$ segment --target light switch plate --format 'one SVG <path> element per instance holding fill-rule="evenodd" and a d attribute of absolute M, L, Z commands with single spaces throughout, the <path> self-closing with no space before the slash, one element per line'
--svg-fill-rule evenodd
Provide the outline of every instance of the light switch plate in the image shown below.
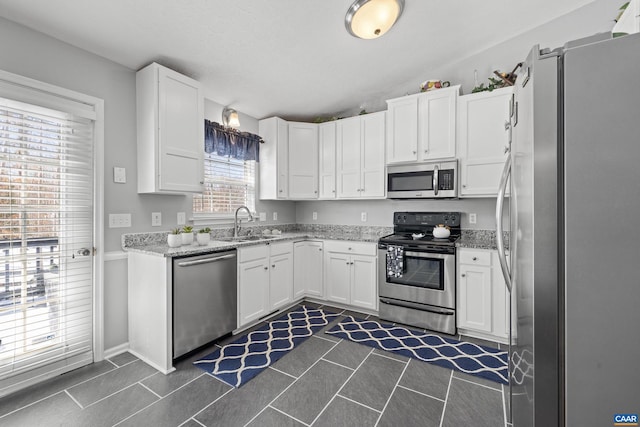
<path fill-rule="evenodd" d="M 113 175 L 114 183 L 126 183 L 126 169 L 122 167 L 114 167 L 113 170 Z"/>
<path fill-rule="evenodd" d="M 367 220 L 367 212 L 361 212 L 361 220 L 362 222 L 366 222 Z"/>
<path fill-rule="evenodd" d="M 131 227 L 131 214 L 109 214 L 109 228 L 124 228 Z"/>
<path fill-rule="evenodd" d="M 259 221 L 266 221 L 266 212 L 260 212 L 259 215 Z"/>
<path fill-rule="evenodd" d="M 313 212 L 312 214 L 312 218 L 313 220 L 317 220 L 318 219 L 318 215 L 317 212 Z"/>
<path fill-rule="evenodd" d="M 162 224 L 161 216 L 161 212 L 153 212 L 152 215 L 152 226 L 161 226 Z"/>
<path fill-rule="evenodd" d="M 277 212 L 273 212 L 273 221 L 277 221 L 278 219 L 278 214 Z"/>
<path fill-rule="evenodd" d="M 185 212 L 178 212 L 177 215 L 177 225 L 185 225 L 186 223 L 186 216 Z"/>
<path fill-rule="evenodd" d="M 469 216 L 469 223 L 472 224 L 476 224 L 477 220 L 477 216 L 476 213 L 470 213 Z"/>

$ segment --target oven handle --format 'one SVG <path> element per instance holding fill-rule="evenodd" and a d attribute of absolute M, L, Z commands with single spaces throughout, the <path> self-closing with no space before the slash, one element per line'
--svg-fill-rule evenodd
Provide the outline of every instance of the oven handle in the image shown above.
<path fill-rule="evenodd" d="M 433 175 L 433 179 L 434 195 L 437 196 L 438 194 L 438 187 L 439 173 L 439 169 L 438 165 L 434 165 Z"/>
<path fill-rule="evenodd" d="M 409 302 L 399 301 L 395 301 L 397 300 L 391 301 L 380 297 L 379 301 L 385 304 L 415 309 L 442 315 L 454 315 L 455 313 L 454 311 L 444 310 L 435 310 L 431 308 L 427 308 L 423 305 L 417 304 L 413 304 Z"/>
<path fill-rule="evenodd" d="M 442 254 L 427 252 L 420 252 L 410 251 L 404 250 L 404 254 L 409 256 L 421 258 L 430 258 L 445 259 L 448 257 L 452 257 L 455 255 L 449 254 Z"/>

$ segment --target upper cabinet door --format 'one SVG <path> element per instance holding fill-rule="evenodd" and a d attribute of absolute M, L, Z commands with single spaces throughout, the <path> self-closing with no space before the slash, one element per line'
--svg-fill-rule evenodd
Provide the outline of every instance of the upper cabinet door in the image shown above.
<path fill-rule="evenodd" d="M 138 193 L 179 193 L 203 191 L 204 143 L 204 98 L 200 83 L 154 62 L 138 72 L 136 76 L 138 160 Z"/>
<path fill-rule="evenodd" d="M 405 97 L 386 101 L 388 105 L 387 118 L 387 164 L 409 162 L 414 162 L 418 160 L 418 97 L 415 95 Z"/>
<path fill-rule="evenodd" d="M 336 122 L 327 122 L 319 125 L 318 129 L 319 133 L 319 198 L 324 199 L 332 199 L 336 198 Z"/>
<path fill-rule="evenodd" d="M 337 121 L 337 190 L 339 198 L 356 198 L 361 197 L 361 119 L 359 116 Z"/>
<path fill-rule="evenodd" d="M 505 126 L 509 119 L 511 97 L 513 92 L 511 88 L 495 89 L 491 92 L 484 92 L 462 96 L 458 100 L 458 154 L 460 161 L 461 181 L 460 196 L 496 197 L 500 179 L 509 146 L 509 130 Z"/>
<path fill-rule="evenodd" d="M 361 116 L 362 124 L 361 149 L 361 188 L 360 197 L 367 198 L 381 198 L 385 197 L 385 127 L 386 112 L 379 112 Z"/>
<path fill-rule="evenodd" d="M 264 142 L 260 148 L 259 177 L 260 181 L 259 190 L 261 200 L 288 199 L 288 123 L 283 119 L 276 117 L 265 119 L 259 121 L 259 135 L 263 138 Z"/>
<path fill-rule="evenodd" d="M 288 148 L 289 160 L 288 164 L 289 170 L 289 199 L 313 199 L 318 198 L 318 124 L 307 123 L 289 122 L 289 141 Z"/>
<path fill-rule="evenodd" d="M 454 158 L 456 154 L 456 106 L 459 90 L 459 86 L 437 90 L 423 94 L 418 98 L 418 103 L 419 121 L 418 126 L 419 132 L 419 158 L 426 161 L 439 159 Z"/>

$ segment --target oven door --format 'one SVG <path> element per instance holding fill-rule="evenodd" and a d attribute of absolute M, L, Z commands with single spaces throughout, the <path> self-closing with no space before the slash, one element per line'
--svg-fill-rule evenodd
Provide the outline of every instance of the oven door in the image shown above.
<path fill-rule="evenodd" d="M 455 255 L 435 253 L 426 251 L 406 248 L 404 252 L 403 267 L 403 274 L 399 277 L 391 277 L 387 276 L 386 259 L 387 253 L 386 249 L 379 249 L 379 292 L 380 296 L 411 302 L 455 309 Z"/>

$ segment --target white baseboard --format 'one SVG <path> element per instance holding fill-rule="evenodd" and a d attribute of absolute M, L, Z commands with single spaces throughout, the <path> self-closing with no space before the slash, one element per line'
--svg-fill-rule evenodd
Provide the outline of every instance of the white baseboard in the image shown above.
<path fill-rule="evenodd" d="M 127 342 L 108 349 L 107 348 L 104 352 L 104 359 L 112 358 L 113 357 L 128 351 L 129 349 L 129 343 Z"/>

